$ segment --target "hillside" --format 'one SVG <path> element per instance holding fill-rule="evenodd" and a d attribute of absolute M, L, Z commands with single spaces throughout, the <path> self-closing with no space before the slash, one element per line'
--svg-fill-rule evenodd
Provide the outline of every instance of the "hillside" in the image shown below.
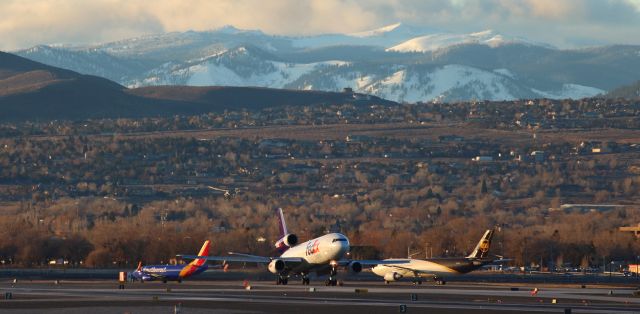
<path fill-rule="evenodd" d="M 11 54 L 0 52 L 0 121 L 49 120 L 61 119 L 72 120 L 94 118 L 135 117 L 182 112 L 178 104 L 162 101 L 153 101 L 126 93 L 126 88 L 109 80 L 89 75 L 84 75 L 34 62 Z"/>
<path fill-rule="evenodd" d="M 396 103 L 372 96 L 359 96 L 349 93 L 344 93 L 280 89 L 253 87 L 223 87 L 217 86 L 203 87 L 181 86 L 155 86 L 128 90 L 130 94 L 147 98 L 168 101 L 179 101 L 194 104 L 206 105 L 212 108 L 221 109 L 244 108 L 251 110 L 262 109 L 270 107 L 350 103 L 363 104 L 369 104 L 373 103 L 385 105 L 395 105 Z"/>
<path fill-rule="evenodd" d="M 610 98 L 615 98 L 636 99 L 640 99 L 640 81 L 638 81 L 633 84 L 625 86 L 620 87 L 613 90 L 606 94 L 605 97 Z"/>
<path fill-rule="evenodd" d="M 135 89 L 130 89 L 103 78 L 78 73 L 49 66 L 35 62 L 7 53 L 0 53 L 0 121 L 51 120 L 81 120 L 95 118 L 126 118 L 198 114 L 214 111 L 243 108 L 251 109 L 289 105 L 302 105 L 348 103 L 356 103 L 369 104 L 373 102 L 381 104 L 395 104 L 375 97 L 356 97 L 349 93 L 341 93 L 269 89 L 265 88 L 158 86 Z"/>

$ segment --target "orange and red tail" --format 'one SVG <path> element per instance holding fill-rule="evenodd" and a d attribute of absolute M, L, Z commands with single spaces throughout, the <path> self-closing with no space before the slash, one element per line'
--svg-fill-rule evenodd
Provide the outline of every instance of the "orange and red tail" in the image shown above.
<path fill-rule="evenodd" d="M 201 270 L 202 266 L 206 266 L 207 260 L 200 258 L 196 258 L 182 269 L 179 274 L 180 278 L 185 278 L 190 276 L 200 270 Z M 204 243 L 197 256 L 208 256 L 209 252 L 210 242 L 211 241 L 207 240 Z"/>
<path fill-rule="evenodd" d="M 198 254 L 198 256 L 208 256 L 209 254 L 210 244 L 210 240 L 206 240 L 203 245 Z M 192 261 L 192 265 L 197 266 L 201 266 L 205 264 L 207 262 L 206 259 L 194 259 L 196 260 Z"/>
<path fill-rule="evenodd" d="M 141 271 L 142 269 L 142 261 L 139 261 L 136 271 Z"/>

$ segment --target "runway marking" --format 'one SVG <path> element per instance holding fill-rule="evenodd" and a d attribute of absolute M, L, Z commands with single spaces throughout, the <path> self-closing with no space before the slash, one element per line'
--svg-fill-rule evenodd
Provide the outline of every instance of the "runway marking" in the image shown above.
<path fill-rule="evenodd" d="M 33 298 L 22 300 L 15 300 L 0 302 L 0 309 L 2 303 L 44 303 L 61 304 L 71 302 L 102 302 L 109 300 L 151 301 L 155 295 L 158 301 L 168 301 L 241 302 L 276 304 L 317 305 L 395 307 L 404 304 L 411 308 L 434 308 L 467 310 L 478 309 L 494 311 L 518 311 L 539 312 L 558 311 L 570 306 L 574 313 L 625 313 L 640 312 L 640 299 L 631 297 L 632 289 L 599 289 L 543 288 L 536 297 L 531 297 L 526 289 L 515 291 L 492 287 L 484 289 L 459 287 L 382 287 L 368 287 L 368 293 L 359 298 L 353 297 L 355 288 L 366 287 L 362 285 L 343 287 L 329 287 L 317 286 L 315 292 L 309 292 L 307 286 L 277 286 L 259 283 L 253 285 L 254 290 L 247 291 L 223 285 L 219 288 L 192 288 L 188 286 L 151 286 L 143 288 L 138 287 L 122 290 L 111 288 L 88 288 L 76 287 L 68 288 L 64 285 L 51 287 L 16 287 L 2 289 L 13 292 L 15 296 L 27 295 Z M 526 300 L 544 299 L 546 303 L 553 298 L 566 302 L 566 300 L 573 300 L 578 302 L 558 305 L 530 303 Z M 465 296 L 470 300 L 451 300 L 423 299 L 427 296 Z M 409 293 L 417 293 L 420 301 L 409 301 Z M 508 299 L 500 304 L 492 303 L 501 297 Z M 406 301 L 393 298 L 406 293 Z M 588 305 L 578 305 L 581 300 L 589 301 Z M 481 297 L 490 297 L 495 300 L 485 300 Z M 606 295 L 610 290 L 614 291 L 612 296 Z M 591 301 L 608 302 L 592 304 Z M 167 291 L 165 287 L 170 287 L 172 291 Z"/>
<path fill-rule="evenodd" d="M 560 311 L 567 307 L 571 307 L 574 313 L 618 313 L 622 314 L 627 313 L 637 313 L 638 309 L 623 309 L 604 306 L 594 306 L 586 307 L 562 305 L 534 304 L 476 304 L 469 302 L 448 302 L 436 301 L 408 302 L 383 300 L 359 299 L 336 299 L 332 300 L 313 298 L 302 298 L 298 297 L 294 298 L 265 298 L 248 298 L 245 296 L 240 296 L 236 298 L 232 296 L 220 297 L 187 297 L 163 296 L 157 299 L 158 302 L 171 301 L 177 302 L 194 301 L 217 302 L 246 302 L 266 304 L 313 305 L 320 306 L 324 305 L 341 306 L 397 307 L 401 304 L 405 304 L 410 308 L 432 308 L 447 309 L 474 310 L 478 309 L 502 312 L 505 311 L 516 311 L 539 312 Z M 30 304 L 35 302 L 60 303 L 69 303 L 69 300 L 57 300 L 44 299 L 40 300 L 16 300 L 11 302 L 22 302 Z M 79 303 L 95 301 L 99 302 L 104 300 L 104 298 L 88 298 L 77 301 Z M 130 301 L 141 300 L 150 301 L 150 295 L 144 298 L 138 297 L 125 299 Z"/>

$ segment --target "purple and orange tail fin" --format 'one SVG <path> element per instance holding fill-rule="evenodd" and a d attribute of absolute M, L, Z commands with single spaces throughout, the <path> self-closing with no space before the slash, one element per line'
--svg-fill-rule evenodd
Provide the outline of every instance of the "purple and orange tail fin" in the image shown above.
<path fill-rule="evenodd" d="M 285 237 L 288 233 L 288 231 L 286 225 L 285 219 L 284 217 L 282 208 L 277 208 L 276 211 L 277 216 L 279 221 L 279 225 L 280 237 L 281 238 Z"/>
<path fill-rule="evenodd" d="M 210 240 L 206 240 L 203 245 L 198 254 L 198 256 L 208 256 L 209 254 L 210 244 Z M 195 259 L 192 263 L 196 266 L 201 266 L 205 264 L 206 263 L 206 259 Z"/>
<path fill-rule="evenodd" d="M 142 267 L 142 261 L 139 261 L 138 265 L 136 269 L 136 271 L 141 271 Z"/>

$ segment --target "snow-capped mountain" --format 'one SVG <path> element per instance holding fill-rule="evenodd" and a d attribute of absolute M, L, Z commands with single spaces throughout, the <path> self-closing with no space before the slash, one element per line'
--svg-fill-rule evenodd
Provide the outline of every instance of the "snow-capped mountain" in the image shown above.
<path fill-rule="evenodd" d="M 502 45 L 515 44 L 542 45 L 529 42 L 521 38 L 509 37 L 499 34 L 490 29 L 485 31 L 468 34 L 454 34 L 440 33 L 416 37 L 397 45 L 387 49 L 388 51 L 407 52 L 429 52 L 457 45 L 474 44 L 480 44 L 495 48 Z"/>
<path fill-rule="evenodd" d="M 305 74 L 328 67 L 347 64 L 341 61 L 327 61 L 303 64 L 299 63 L 287 63 L 279 61 L 274 61 L 275 57 L 254 47 L 248 46 L 241 46 L 234 49 L 218 53 L 208 57 L 183 63 L 168 63 L 159 68 L 148 72 L 143 80 L 127 82 L 129 86 L 136 87 L 154 85 L 178 85 L 201 86 L 249 86 L 282 88 L 295 81 Z"/>
<path fill-rule="evenodd" d="M 396 101 L 451 101 L 477 99 L 500 100 L 541 97 L 552 98 L 578 98 L 594 96 L 610 89 L 636 81 L 640 67 L 639 48 L 632 46 L 603 47 L 579 50 L 560 50 L 547 45 L 491 31 L 462 34 L 454 34 L 432 29 L 398 23 L 373 30 L 348 34 L 326 34 L 310 36 L 279 36 L 266 34 L 258 30 L 242 30 L 229 26 L 210 31 L 158 34 L 92 46 L 56 47 L 39 46 L 16 53 L 43 63 L 84 73 L 107 77 L 129 87 L 156 85 L 193 85 L 256 86 L 277 88 L 337 91 L 349 86 L 358 92 L 371 94 Z"/>
<path fill-rule="evenodd" d="M 330 46 L 348 45 L 349 46 L 373 46 L 383 48 L 391 47 L 401 43 L 412 38 L 437 31 L 435 29 L 412 26 L 400 23 L 397 23 L 372 30 L 348 34 L 332 34 L 302 37 L 292 37 L 292 46 L 299 48 L 316 48 Z"/>
<path fill-rule="evenodd" d="M 345 87 L 352 87 L 356 92 L 369 94 L 397 101 L 412 102 L 432 100 L 439 101 L 454 101 L 474 99 L 505 100 L 546 97 L 551 98 L 581 98 L 595 95 L 603 92 L 602 90 L 575 84 L 560 85 L 557 89 L 541 90 L 523 85 L 515 74 L 506 69 L 486 70 L 466 65 L 450 64 L 437 66 L 428 64 L 374 64 L 333 60 L 309 63 L 292 63 L 276 61 L 274 57 L 254 47 L 242 46 L 207 58 L 180 64 L 171 63 L 149 72 L 144 80 L 129 82 L 129 86 L 173 85 L 209 86 L 213 85 L 232 86 L 264 86 L 277 88 L 338 91 Z"/>

